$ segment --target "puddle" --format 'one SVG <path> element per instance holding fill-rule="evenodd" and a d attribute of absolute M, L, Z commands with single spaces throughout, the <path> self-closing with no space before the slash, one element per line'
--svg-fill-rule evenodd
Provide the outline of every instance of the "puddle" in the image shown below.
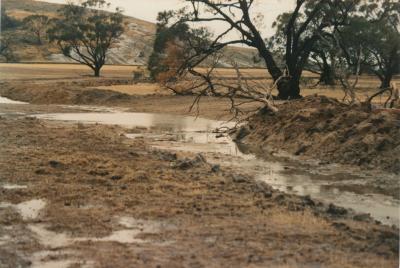
<path fill-rule="evenodd" d="M 199 131 L 197 132 L 180 132 L 176 133 L 154 134 L 148 134 L 144 133 L 138 134 L 126 134 L 127 137 L 135 139 L 140 138 L 144 138 L 151 139 L 150 145 L 155 149 L 159 149 L 181 151 L 188 151 L 198 153 L 218 153 L 226 155 L 238 156 L 245 159 L 255 159 L 254 155 L 242 153 L 236 144 L 228 137 L 223 136 L 218 138 L 216 133 L 204 131 Z"/>
<path fill-rule="evenodd" d="M 7 190 L 14 190 L 23 189 L 27 189 L 27 186 L 25 185 L 21 185 L 7 184 L 3 184 L 5 185 L 1 185 L 0 187 Z"/>
<path fill-rule="evenodd" d="M 339 189 L 336 187 L 345 185 L 348 186 L 352 185 L 356 187 L 361 186 L 366 182 L 360 182 L 357 179 L 351 180 L 351 175 L 348 175 L 350 180 L 331 181 L 329 176 L 318 174 L 308 174 L 304 175 L 300 174 L 282 174 L 273 170 L 271 175 L 259 174 L 256 178 L 269 184 L 274 188 L 286 192 L 304 196 L 308 195 L 320 200 L 340 206 L 350 208 L 359 213 L 368 213 L 376 219 L 386 224 L 399 226 L 400 210 L 399 212 L 400 202 L 392 197 L 379 194 L 359 194 L 349 191 Z"/>
<path fill-rule="evenodd" d="M 139 235 L 144 234 L 155 234 L 160 232 L 163 230 L 174 228 L 170 225 L 165 223 L 160 222 L 152 221 L 141 220 L 130 217 L 123 217 L 119 219 L 118 224 L 128 229 L 119 230 L 112 232 L 109 236 L 100 238 L 86 238 L 76 240 L 78 241 L 87 241 L 89 240 L 95 242 L 114 242 L 130 244 L 133 243 L 145 243 L 150 241 L 144 239 L 138 238 Z"/>
<path fill-rule="evenodd" d="M 53 232 L 46 229 L 46 226 L 42 224 L 37 224 L 39 225 L 29 225 L 28 227 L 36 236 L 40 244 L 41 244 L 51 249 L 66 247 L 72 243 L 74 243 L 73 242 L 72 238 L 68 237 L 66 234 Z"/>
<path fill-rule="evenodd" d="M 0 246 L 7 244 L 11 239 L 11 237 L 7 235 L 0 237 Z"/>
<path fill-rule="evenodd" d="M 116 242 L 124 244 L 141 243 L 153 242 L 148 240 L 139 238 L 137 237 L 143 234 L 153 234 L 160 233 L 161 231 L 174 228 L 172 225 L 165 223 L 153 221 L 140 220 L 129 217 L 122 217 L 117 220 L 118 225 L 126 229 L 113 231 L 109 236 L 103 237 L 79 237 L 75 238 L 63 233 L 58 233 L 48 230 L 46 225 L 42 224 L 30 224 L 28 227 L 35 235 L 40 243 L 50 249 L 55 249 L 68 247 L 70 245 L 77 242 L 84 242 L 88 241 L 97 242 Z"/>
<path fill-rule="evenodd" d="M 46 202 L 44 200 L 40 199 L 34 199 L 36 200 L 25 201 L 27 202 L 20 203 L 16 205 L 9 203 L 0 203 L 0 208 L 4 208 L 9 207 L 13 208 L 22 216 L 23 220 L 31 220 L 36 219 L 39 215 L 42 209 L 46 206 Z"/>
<path fill-rule="evenodd" d="M 65 258 L 72 253 L 65 251 L 41 251 L 33 254 L 30 258 L 31 264 L 31 268 L 66 268 L 71 267 L 71 265 L 76 263 L 79 261 L 75 260 L 67 259 Z"/>
<path fill-rule="evenodd" d="M 89 123 L 95 123 L 113 125 L 118 125 L 129 128 L 139 127 L 148 128 L 156 128 L 163 131 L 170 131 L 175 133 L 180 132 L 204 132 L 209 133 L 220 127 L 223 122 L 187 116 L 168 115 L 164 114 L 140 113 L 130 113 L 123 112 L 119 113 L 65 113 L 43 114 L 36 115 L 34 116 L 40 119 Z M 224 125 L 227 126 L 232 126 L 235 124 Z"/>
<path fill-rule="evenodd" d="M 130 138 L 146 138 L 153 148 L 177 151 L 185 151 L 226 155 L 222 157 L 216 157 L 212 160 L 228 166 L 234 166 L 241 172 L 254 174 L 257 179 L 262 180 L 270 184 L 275 188 L 283 191 L 300 195 L 309 195 L 322 201 L 336 204 L 344 207 L 353 209 L 360 213 L 370 213 L 372 217 L 386 224 L 394 224 L 399 226 L 399 211 L 400 201 L 389 196 L 361 194 L 351 191 L 349 186 L 364 185 L 366 178 L 354 175 L 345 170 L 339 173 L 337 167 L 328 172 L 317 167 L 311 171 L 296 166 L 288 173 L 285 169 L 284 163 L 269 161 L 257 158 L 254 154 L 249 154 L 242 150 L 228 137 L 221 137 L 213 131 L 218 127 L 232 127 L 234 123 L 225 125 L 220 121 L 184 116 L 144 113 L 131 113 L 119 112 L 117 113 L 73 113 L 41 114 L 35 116 L 41 119 L 86 123 L 94 123 L 114 125 L 118 125 L 129 128 L 147 128 L 147 133 L 125 134 Z M 380 180 L 390 182 L 394 179 L 384 177 L 387 175 L 379 175 Z M 370 180 L 377 180 L 373 176 Z"/>
<path fill-rule="evenodd" d="M 24 220 L 34 219 L 38 217 L 41 210 L 46 206 L 46 202 L 45 201 L 41 199 L 36 199 L 38 200 L 33 200 L 21 203 L 15 206 L 18 211 L 21 215 Z"/>
<path fill-rule="evenodd" d="M 3 97 L 0 96 L 0 104 L 29 104 L 25 102 L 16 101 Z"/>

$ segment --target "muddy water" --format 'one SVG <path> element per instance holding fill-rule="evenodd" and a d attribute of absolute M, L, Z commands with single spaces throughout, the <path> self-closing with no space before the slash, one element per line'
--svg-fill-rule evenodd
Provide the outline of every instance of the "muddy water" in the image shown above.
<path fill-rule="evenodd" d="M 359 213 L 369 213 L 376 219 L 386 224 L 393 224 L 399 226 L 399 213 L 400 201 L 389 196 L 374 194 L 361 194 L 355 189 L 364 185 L 366 181 L 376 179 L 372 176 L 342 172 L 337 173 L 338 167 L 318 171 L 317 167 L 312 170 L 277 161 L 259 159 L 255 155 L 243 153 L 237 145 L 228 137 L 222 137 L 213 131 L 219 127 L 230 127 L 234 124 L 224 124 L 223 122 L 199 118 L 161 114 L 139 113 L 115 113 L 75 113 L 47 114 L 35 115 L 41 119 L 74 122 L 118 125 L 130 128 L 147 128 L 143 133 L 131 133 L 125 134 L 130 138 L 145 138 L 150 141 L 154 148 L 204 153 L 210 161 L 230 167 L 238 171 L 254 175 L 257 179 L 267 182 L 275 188 L 285 192 L 301 195 L 309 195 L 322 201 L 336 204 L 354 210 Z"/>
<path fill-rule="evenodd" d="M 14 101 L 10 99 L 6 98 L 0 96 L 0 104 L 26 104 L 28 103 L 18 101 Z"/>

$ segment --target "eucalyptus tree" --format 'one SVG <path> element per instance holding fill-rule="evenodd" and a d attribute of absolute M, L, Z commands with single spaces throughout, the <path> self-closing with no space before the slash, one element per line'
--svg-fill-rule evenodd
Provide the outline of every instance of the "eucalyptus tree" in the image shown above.
<path fill-rule="evenodd" d="M 22 24 L 23 22 L 23 27 L 29 32 L 33 33 L 36 39 L 37 44 L 41 45 L 43 40 L 43 38 L 46 34 L 50 20 L 47 16 L 43 15 L 35 14 L 36 15 L 31 15 L 23 19 Z"/>
<path fill-rule="evenodd" d="M 360 51 L 363 58 L 361 63 L 363 68 L 376 75 L 381 80 L 381 88 L 389 88 L 394 75 L 400 72 L 400 35 L 399 31 L 400 11 L 400 2 L 385 0 L 379 1 L 371 1 L 362 6 L 358 15 L 351 18 L 349 25 L 338 28 L 336 33 L 339 37 L 341 49 L 346 60 L 350 66 L 356 67 L 358 51 Z"/>
<path fill-rule="evenodd" d="M 255 48 L 265 63 L 269 72 L 276 84 L 279 92 L 278 97 L 284 99 L 301 98 L 299 85 L 303 70 L 316 43 L 324 32 L 331 31 L 336 27 L 347 23 L 349 17 L 357 8 L 359 1 L 349 0 L 297 0 L 294 4 L 292 11 L 280 15 L 275 26 L 277 33 L 273 42 L 281 42 L 284 52 L 284 66 L 280 66 L 269 45 L 269 41 L 264 39 L 260 31 L 259 25 L 262 15 L 254 15 L 256 0 L 236 0 L 228 1 L 206 0 L 186 0 L 188 7 L 177 13 L 181 21 L 193 23 L 205 23 L 216 22 L 226 25 L 225 29 L 215 35 L 207 47 L 201 51 L 202 56 L 194 55 L 187 59 L 186 66 L 197 66 L 207 59 L 206 55 L 210 55 L 230 45 L 243 45 Z M 239 36 L 236 38 L 226 38 L 229 36 Z"/>
<path fill-rule="evenodd" d="M 168 71 L 168 65 L 164 64 L 163 60 L 166 56 L 166 51 L 169 44 L 178 42 L 184 40 L 188 37 L 189 33 L 189 26 L 185 23 L 178 23 L 172 26 L 170 25 L 170 21 L 173 16 L 173 11 L 165 11 L 159 13 L 157 19 L 157 24 L 155 40 L 153 46 L 153 51 L 149 58 L 148 64 L 148 68 L 152 79 L 157 79 L 157 76 L 161 73 Z"/>
<path fill-rule="evenodd" d="M 87 65 L 93 70 L 96 77 L 100 76 L 100 71 L 105 63 L 108 50 L 116 43 L 124 31 L 122 11 L 118 8 L 113 12 L 106 12 L 101 9 L 111 5 L 104 0 L 87 0 L 78 5 L 71 3 L 67 4 L 59 10 L 59 14 L 60 18 L 52 20 L 52 26 L 48 31 L 49 39 L 57 44 L 64 55 L 80 63 Z"/>

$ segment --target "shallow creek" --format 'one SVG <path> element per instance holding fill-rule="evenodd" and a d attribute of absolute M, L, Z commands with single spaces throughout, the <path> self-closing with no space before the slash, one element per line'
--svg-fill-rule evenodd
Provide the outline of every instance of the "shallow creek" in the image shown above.
<path fill-rule="evenodd" d="M 275 188 L 288 193 L 300 195 L 308 195 L 321 201 L 352 209 L 359 213 L 367 213 L 383 223 L 400 226 L 400 200 L 387 195 L 367 193 L 372 191 L 360 191 L 360 188 L 367 188 L 368 181 L 376 180 L 394 182 L 398 180 L 395 175 L 385 174 L 375 174 L 366 172 L 354 171 L 334 165 L 326 166 L 320 166 L 316 164 L 300 165 L 295 161 L 285 161 L 277 157 L 270 157 L 266 160 L 250 153 L 246 153 L 246 148 L 242 148 L 236 144 L 228 137 L 215 133 L 215 129 L 221 127 L 231 127 L 233 123 L 228 124 L 224 122 L 193 117 L 163 114 L 121 112 L 115 109 L 96 107 L 92 109 L 88 107 L 82 107 L 84 112 L 78 113 L 61 113 L 29 114 L 40 119 L 77 123 L 93 123 L 113 125 L 118 125 L 129 129 L 125 135 L 129 138 L 140 139 L 146 139 L 153 148 L 174 151 L 184 151 L 204 154 L 211 163 L 220 165 L 238 172 L 248 174 L 271 185 Z M 19 104 L 4 98 L 0 98 L 0 104 Z"/>
<path fill-rule="evenodd" d="M 35 116 L 41 119 L 85 123 L 93 123 L 117 125 L 132 129 L 134 133 L 127 133 L 126 137 L 138 139 L 147 139 L 153 148 L 175 151 L 184 151 L 204 154 L 210 162 L 221 165 L 242 173 L 253 175 L 256 179 L 264 181 L 271 185 L 275 188 L 285 192 L 301 195 L 309 195 L 314 198 L 348 208 L 360 213 L 369 213 L 376 219 L 386 224 L 392 224 L 399 225 L 399 211 L 400 201 L 389 196 L 378 194 L 368 194 L 358 193 L 357 188 L 365 185 L 367 181 L 376 179 L 373 175 L 359 173 L 355 174 L 347 170 L 342 170 L 339 166 L 321 167 L 315 164 L 315 168 L 296 166 L 295 161 L 287 162 L 276 160 L 267 160 L 259 158 L 252 154 L 246 153 L 228 137 L 215 133 L 216 128 L 233 125 L 218 121 L 192 117 L 162 114 L 117 112 L 109 113 L 91 112 L 93 113 L 68 113 L 40 114 Z M 382 176 L 395 176 L 387 174 Z"/>

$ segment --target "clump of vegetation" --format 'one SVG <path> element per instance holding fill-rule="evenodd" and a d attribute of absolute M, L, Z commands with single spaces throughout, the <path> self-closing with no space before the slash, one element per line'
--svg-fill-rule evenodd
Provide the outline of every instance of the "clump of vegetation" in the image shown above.
<path fill-rule="evenodd" d="M 118 8 L 112 13 L 99 10 L 105 7 L 111 5 L 104 0 L 87 0 L 78 5 L 70 3 L 59 10 L 60 18 L 52 20 L 50 29 L 48 31 L 50 41 L 56 43 L 64 55 L 80 63 L 87 65 L 93 70 L 96 77 L 100 76 L 100 71 L 106 61 L 107 52 L 113 45 L 117 43 L 118 39 L 124 32 L 122 11 Z"/>
<path fill-rule="evenodd" d="M 152 79 L 164 84 L 174 78 L 178 72 L 178 69 L 184 64 L 184 60 L 190 57 L 197 52 L 192 50 L 198 47 L 204 47 L 210 36 L 210 33 L 205 28 L 191 29 L 187 23 L 183 22 L 179 22 L 171 25 L 171 21 L 175 14 L 172 10 L 158 13 L 156 36 L 154 43 L 153 50 L 148 62 L 148 68 Z"/>
<path fill-rule="evenodd" d="M 4 59 L 7 62 L 16 61 L 17 58 L 14 52 L 14 48 L 13 48 L 15 41 L 15 36 L 11 35 L 11 31 L 16 29 L 17 28 L 21 25 L 21 21 L 18 20 L 8 15 L 5 8 L 2 5 L 1 10 L 1 22 L 0 49 L 0 58 Z"/>
<path fill-rule="evenodd" d="M 50 20 L 47 16 L 43 15 L 31 15 L 23 19 L 23 25 L 24 29 L 33 34 L 35 38 L 38 45 L 42 45 L 43 41 L 43 40 L 46 36 L 46 32 L 47 32 L 50 21 Z"/>
<path fill-rule="evenodd" d="M 181 66 L 177 68 L 177 76 L 188 73 L 192 74 L 195 67 L 208 64 L 204 64 L 209 58 L 214 56 L 230 45 L 241 45 L 255 48 L 258 52 L 274 82 L 272 86 L 278 90 L 278 99 L 294 99 L 302 97 L 300 85 L 305 70 L 310 70 L 320 74 L 320 82 L 329 85 L 333 85 L 340 81 L 345 91 L 350 93 L 352 103 L 356 99 L 353 93 L 361 71 L 365 71 L 376 74 L 382 81 L 382 87 L 389 87 L 391 78 L 399 71 L 399 34 L 398 29 L 400 4 L 389 0 L 381 0 L 372 2 L 347 0 L 334 1 L 318 0 L 300 0 L 295 2 L 292 11 L 281 14 L 273 25 L 276 31 L 272 38 L 265 40 L 260 31 L 262 15 L 258 14 L 254 17 L 254 1 L 241 0 L 224 2 L 205 0 L 189 0 L 186 8 L 170 13 L 169 21 L 175 19 L 174 25 L 195 25 L 212 22 L 224 23 L 227 28 L 212 36 L 208 36 L 208 42 L 204 43 L 202 47 L 189 43 L 194 54 L 180 55 Z M 244 95 L 248 98 L 259 101 L 269 97 L 270 89 L 262 93 L 239 84 L 241 79 L 238 74 L 238 86 L 225 85 L 226 90 Z M 213 78 L 211 74 L 203 74 L 203 86 L 202 94 L 214 94 L 216 86 L 221 86 L 218 82 L 210 83 Z M 171 70 L 164 66 L 161 70 L 165 69 Z M 188 72 L 183 72 L 184 67 Z M 238 35 L 236 39 L 231 38 Z M 349 81 L 355 77 L 354 81 Z"/>
<path fill-rule="evenodd" d="M 11 36 L 7 33 L 2 33 L 2 34 L 0 37 L 0 58 L 4 58 L 5 61 L 8 62 L 16 61 L 18 59 L 17 58 L 13 50 L 13 37 Z"/>
<path fill-rule="evenodd" d="M 2 5 L 1 10 L 1 30 L 2 32 L 7 30 L 16 28 L 20 26 L 22 22 L 8 15 L 5 8 Z"/>

